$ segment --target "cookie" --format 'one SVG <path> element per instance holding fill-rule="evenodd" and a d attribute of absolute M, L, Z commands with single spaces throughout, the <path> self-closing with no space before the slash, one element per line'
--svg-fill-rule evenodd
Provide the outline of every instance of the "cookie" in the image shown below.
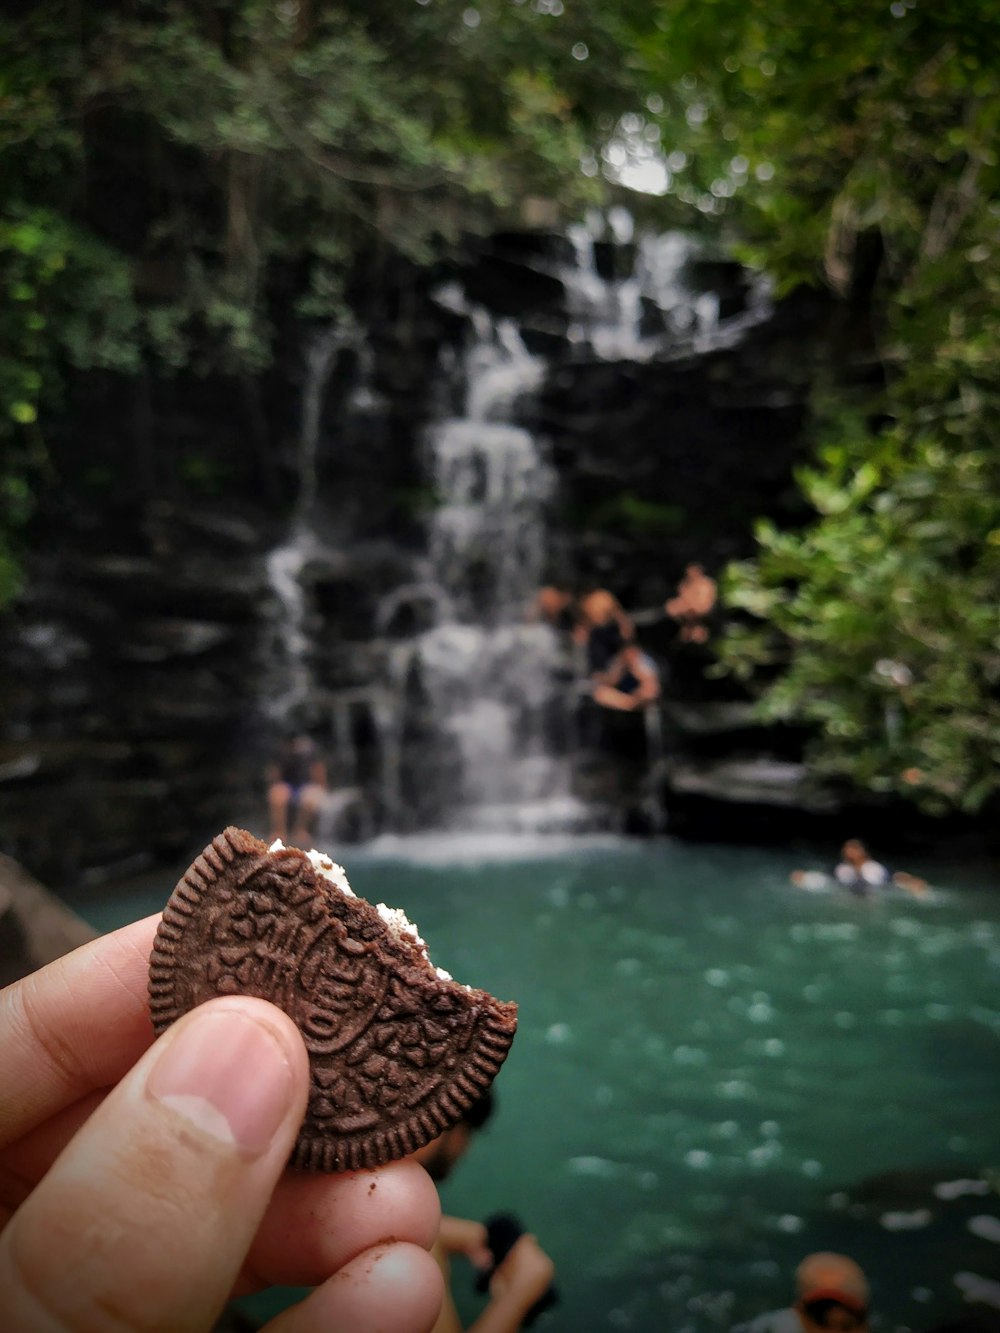
<path fill-rule="evenodd" d="M 171 895 L 156 934 L 150 964 L 150 1013 L 157 1034 L 193 1007 L 214 996 L 239 993 L 264 998 L 281 1007 L 297 1024 L 309 1053 L 311 1082 L 307 1112 L 289 1164 L 303 1169 L 335 1171 L 373 1167 L 415 1151 L 455 1123 L 489 1086 L 508 1053 L 516 1028 L 517 1006 L 460 984 L 430 963 L 423 941 L 401 911 L 367 903 L 353 894 L 341 869 L 319 853 L 268 845 L 242 829 L 226 828 L 192 864 Z"/>

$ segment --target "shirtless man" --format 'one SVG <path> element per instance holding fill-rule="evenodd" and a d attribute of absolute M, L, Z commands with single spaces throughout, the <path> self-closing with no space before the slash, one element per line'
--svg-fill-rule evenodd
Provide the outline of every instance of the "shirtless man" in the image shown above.
<path fill-rule="evenodd" d="M 715 606 L 717 598 L 717 582 L 707 575 L 700 564 L 688 564 L 678 587 L 677 596 L 664 602 L 664 610 L 680 625 L 680 637 L 683 642 L 705 644 L 710 634 L 705 620 Z"/>
<path fill-rule="evenodd" d="M 525 1234 L 517 1240 L 489 1281 L 489 1303 L 465 1333 L 517 1333 L 529 1312 L 551 1285 L 554 1269 L 552 1261 L 533 1236 Z M 468 1219 L 442 1216 L 439 1232 L 431 1252 L 443 1271 L 445 1294 L 442 1310 L 431 1333 L 464 1333 L 450 1289 L 450 1258 L 457 1253 L 463 1255 L 478 1269 L 488 1269 L 492 1263 L 485 1225 Z M 476 1131 L 484 1125 L 492 1112 L 492 1096 L 488 1093 L 467 1111 L 463 1120 L 411 1156 L 439 1183 L 446 1179 L 467 1150 Z"/>

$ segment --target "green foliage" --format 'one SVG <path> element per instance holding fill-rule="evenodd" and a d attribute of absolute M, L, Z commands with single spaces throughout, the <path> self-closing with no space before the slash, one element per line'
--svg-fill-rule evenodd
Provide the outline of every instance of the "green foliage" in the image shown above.
<path fill-rule="evenodd" d="M 912 448 L 896 429 L 875 437 L 849 433 L 823 451 L 821 466 L 804 475 L 801 482 L 822 518 L 800 533 L 782 533 L 766 522 L 758 525 L 758 558 L 729 569 L 723 596 L 732 611 L 749 613 L 727 635 L 721 650 L 725 664 L 745 677 L 776 663 L 784 668 L 763 698 L 762 711 L 768 719 L 804 719 L 817 725 L 820 737 L 812 753 L 818 769 L 878 792 L 905 794 L 936 813 L 954 807 L 975 810 L 995 786 L 1000 744 L 1000 469 L 986 451 L 956 452 L 929 433 Z"/>
<path fill-rule="evenodd" d="M 905 794 L 930 810 L 977 809 L 1000 785 L 1000 435 L 1000 219 L 998 158 L 1000 33 L 993 4 L 975 0 L 960 8 L 893 3 L 873 8 L 862 0 L 778 0 L 764 8 L 733 0 L 669 0 L 655 10 L 664 39 L 641 42 L 641 56 L 663 104 L 663 139 L 686 156 L 672 188 L 735 238 L 744 258 L 771 271 L 781 292 L 803 283 L 823 285 L 843 301 L 842 366 L 833 366 L 815 413 L 817 460 L 799 481 L 818 518 L 800 533 L 759 525 L 757 559 L 729 569 L 726 593 L 737 615 L 722 647 L 723 667 L 765 681 L 761 708 L 771 717 L 804 719 L 816 725 L 815 766 L 873 790 Z M 880 382 L 847 389 L 851 360 L 881 368 Z"/>
<path fill-rule="evenodd" d="M 609 531 L 621 531 L 652 536 L 674 534 L 684 525 L 685 513 L 682 507 L 651 500 L 625 489 L 599 502 L 577 518 L 577 527 Z"/>
<path fill-rule="evenodd" d="M 14 596 L 21 582 L 17 555 L 19 535 L 34 513 L 36 489 L 52 476 L 52 468 L 39 421 L 42 411 L 59 404 L 60 365 L 132 371 L 136 368 L 135 314 L 124 264 L 107 247 L 50 210 L 14 208 L 0 223 L 0 419 L 0 607 Z"/>
<path fill-rule="evenodd" d="M 221 496 L 225 490 L 228 477 L 228 468 L 202 451 L 194 449 L 188 449 L 182 453 L 179 464 L 180 479 L 193 491 L 208 496 Z"/>
<path fill-rule="evenodd" d="M 259 370 L 271 357 L 269 284 L 285 267 L 298 268 L 296 308 L 311 317 L 336 318 L 346 310 L 346 293 L 368 257 L 395 251 L 426 260 L 463 231 L 518 213 L 522 197 L 534 191 L 560 195 L 568 208 L 597 194 L 576 168 L 585 142 L 583 109 L 566 93 L 559 76 L 575 63 L 566 49 L 556 59 L 539 13 L 504 0 L 486 0 L 476 9 L 437 4 L 278 5 L 251 0 L 207 8 L 190 0 L 146 1 L 117 16 L 90 19 L 83 54 L 87 99 L 141 126 L 147 142 L 128 169 L 148 173 L 139 192 L 155 215 L 131 243 L 141 258 L 172 270 L 174 319 L 152 323 L 174 361 L 185 355 L 180 336 L 187 335 L 187 358 L 207 368 Z"/>
<path fill-rule="evenodd" d="M 527 195 L 558 199 L 567 212 L 600 197 L 601 186 L 577 169 L 600 113 L 627 107 L 631 96 L 620 53 L 633 0 L 592 18 L 513 0 L 480 0 L 476 6 L 443 1 L 353 0 L 326 6 L 306 0 L 113 0 L 97 5 L 41 0 L 16 18 L 0 17 L 0 152 L 3 162 L 0 245 L 0 606 L 16 588 L 14 545 L 42 484 L 59 485 L 60 467 L 46 426 L 60 410 L 65 367 L 254 375 L 273 362 L 279 320 L 340 319 L 364 303 L 367 286 L 394 253 L 429 261 L 464 231 L 517 222 Z M 175 459 L 175 470 L 198 487 L 217 486 L 214 464 L 185 457 Z M 599 62 L 581 62 L 571 50 L 583 30 Z"/>

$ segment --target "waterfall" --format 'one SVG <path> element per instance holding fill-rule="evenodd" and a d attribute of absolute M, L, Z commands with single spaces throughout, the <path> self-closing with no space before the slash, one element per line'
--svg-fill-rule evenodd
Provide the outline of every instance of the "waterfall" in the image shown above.
<path fill-rule="evenodd" d="M 602 360 L 648 361 L 704 353 L 736 345 L 748 329 L 768 318 L 773 310 L 771 283 L 761 274 L 751 278 L 738 309 L 723 316 L 717 292 L 700 289 L 692 273 L 703 256 L 703 246 L 688 234 L 675 231 L 634 235 L 630 217 L 624 209 L 612 209 L 607 219 L 595 213 L 567 230 L 575 262 L 556 265 L 553 271 L 564 283 L 569 321 L 568 340 Z M 620 255 L 628 245 L 635 253 L 628 273 L 603 275 L 598 262 L 598 247 L 602 245 Z"/>
<path fill-rule="evenodd" d="M 527 618 L 545 568 L 546 511 L 556 480 L 538 438 L 517 419 L 545 375 L 545 362 L 527 351 L 516 323 L 467 302 L 457 286 L 440 290 L 438 300 L 467 316 L 469 339 L 456 369 L 455 409 L 430 427 L 425 440 L 426 468 L 438 502 L 429 525 L 427 555 L 419 580 L 391 595 L 382 606 L 383 621 L 396 612 L 402 594 L 422 601 L 434 622 L 408 644 L 398 645 L 390 668 L 397 685 L 417 672 L 433 737 L 424 757 L 441 752 L 449 757 L 438 774 L 430 761 L 421 775 L 421 785 L 439 783 L 439 805 L 451 812 L 445 822 L 483 829 L 568 826 L 586 813 L 571 797 L 568 759 L 552 752 L 553 717 L 566 702 L 558 678 L 564 650 L 550 629 Z M 400 805 L 400 704 L 391 718 L 384 719 L 383 752 L 394 786 L 385 803 Z"/>
<path fill-rule="evenodd" d="M 375 373 L 373 345 L 351 324 L 326 327 L 306 346 L 296 458 L 297 495 L 287 535 L 265 562 L 275 605 L 265 712 L 278 725 L 309 703 L 330 712 L 332 743 L 352 781 L 365 784 L 383 827 L 393 830 L 444 824 L 489 830 L 589 828 L 607 816 L 574 799 L 572 761 L 577 744 L 574 670 L 569 647 L 551 628 L 530 619 L 536 593 L 548 571 L 550 510 L 555 507 L 557 477 L 533 421 L 533 400 L 556 367 L 599 361 L 668 361 L 731 346 L 772 311 L 767 285 L 728 261 L 708 258 L 699 244 L 681 233 L 646 234 L 619 208 L 605 217 L 591 216 L 521 267 L 544 278 L 550 308 L 535 326 L 487 309 L 454 281 L 437 288 L 432 298 L 464 332 L 462 343 L 443 346 L 427 399 L 435 405 L 431 424 L 420 433 L 421 463 L 434 501 L 419 554 L 399 542 L 399 580 L 376 585 L 365 669 L 347 682 L 326 668 L 316 649 L 324 567 L 353 557 L 348 548 L 333 554 L 316 524 L 319 456 L 330 384 L 343 350 L 349 348 L 358 372 L 340 404 L 344 419 L 387 414 L 393 406 L 373 390 L 393 377 Z M 353 717 L 371 737 L 364 766 L 354 752 Z"/>
<path fill-rule="evenodd" d="M 499 622 L 520 618 L 540 578 L 543 562 L 544 508 L 552 492 L 554 478 L 530 432 L 510 422 L 520 401 L 539 385 L 544 370 L 540 360 L 528 354 L 511 320 L 493 321 L 476 310 L 475 336 L 465 361 L 464 415 L 438 423 L 429 433 L 429 469 L 439 503 L 431 525 L 429 552 L 431 579 L 457 603 L 458 618 L 467 623 L 485 615 Z"/>
<path fill-rule="evenodd" d="M 297 493 L 287 537 L 265 557 L 266 574 L 275 600 L 276 611 L 271 628 L 264 705 L 265 715 L 275 724 L 283 724 L 311 698 L 314 684 L 310 661 L 309 610 L 303 576 L 305 567 L 321 550 L 312 522 L 317 492 L 317 463 L 324 401 L 332 372 L 342 349 L 355 343 L 358 337 L 353 327 L 334 324 L 316 334 L 306 349 L 296 464 Z"/>
<path fill-rule="evenodd" d="M 315 503 L 317 490 L 317 457 L 324 400 L 329 380 L 341 350 L 355 343 L 357 336 L 353 328 L 335 324 L 317 334 L 306 350 L 298 451 L 298 489 L 293 520 L 293 530 L 304 530 Z"/>
<path fill-rule="evenodd" d="M 478 823 L 517 824 L 528 819 L 527 806 L 568 794 L 568 775 L 555 763 L 540 740 L 546 707 L 551 703 L 558 648 L 546 627 L 526 623 L 527 612 L 541 579 L 544 560 L 545 510 L 554 488 L 554 476 L 534 435 L 516 422 L 517 412 L 542 381 L 544 364 L 528 352 L 512 319 L 492 319 L 483 309 L 471 307 L 471 338 L 461 371 L 464 380 L 461 415 L 441 421 L 428 432 L 428 463 L 438 500 L 428 539 L 431 580 L 448 591 L 455 612 L 421 637 L 417 656 L 430 707 L 459 757 L 456 799 L 467 821 L 472 810 Z"/>

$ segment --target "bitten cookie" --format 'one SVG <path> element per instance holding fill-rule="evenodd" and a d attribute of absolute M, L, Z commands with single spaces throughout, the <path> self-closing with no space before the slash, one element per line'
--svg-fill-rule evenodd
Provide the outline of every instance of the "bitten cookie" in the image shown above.
<path fill-rule="evenodd" d="M 401 910 L 371 905 L 353 894 L 342 869 L 320 853 L 268 845 L 242 829 L 226 828 L 192 864 L 171 895 L 156 934 L 150 964 L 150 1012 L 158 1035 L 188 1010 L 216 995 L 243 994 L 264 998 L 284 1009 L 301 1031 L 310 1057 L 311 1085 L 306 1116 L 290 1161 L 299 1168 L 330 1171 L 373 1167 L 413 1152 L 456 1122 L 489 1086 L 508 1053 L 516 1029 L 517 1006 L 456 982 L 429 961 L 425 944 Z"/>

